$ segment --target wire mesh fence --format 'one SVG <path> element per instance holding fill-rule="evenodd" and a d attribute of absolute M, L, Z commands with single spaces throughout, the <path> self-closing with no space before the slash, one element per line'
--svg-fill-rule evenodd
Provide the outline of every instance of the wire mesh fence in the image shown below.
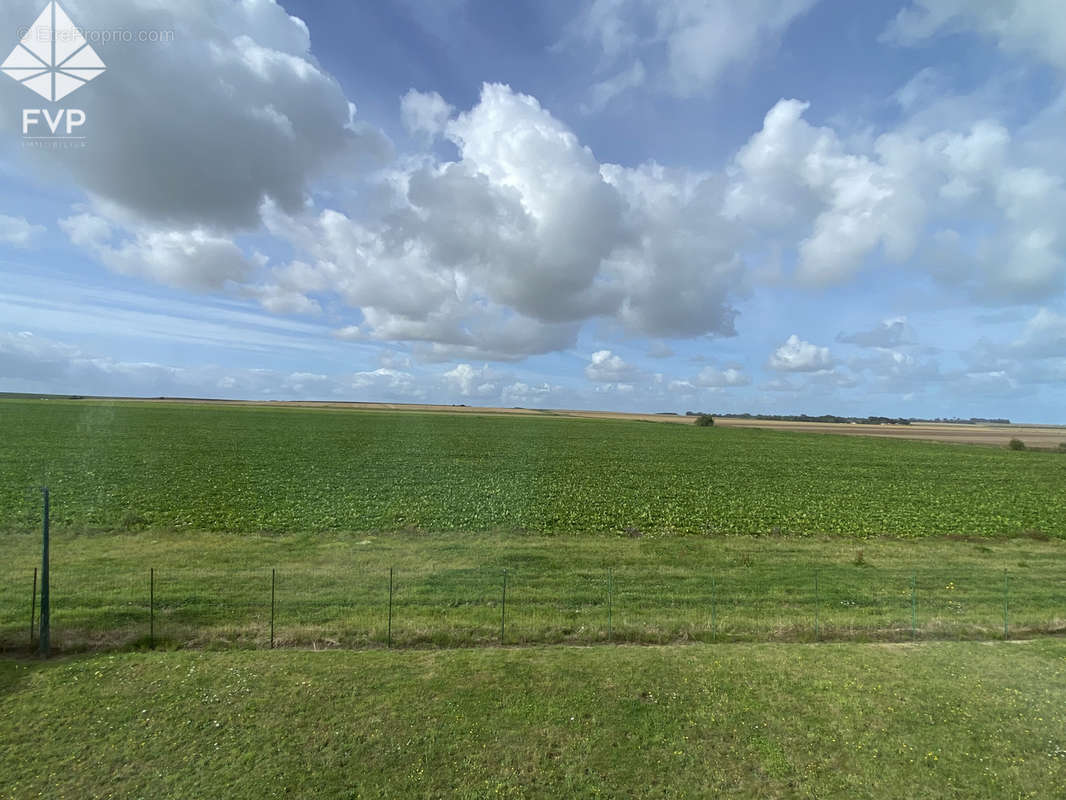
<path fill-rule="evenodd" d="M 70 573 L 59 562 L 51 571 L 51 643 L 54 651 L 142 648 L 306 647 L 311 648 L 432 647 L 568 643 L 765 642 L 865 641 L 905 642 L 938 639 L 999 639 L 1066 632 L 1066 581 L 1035 580 L 1019 571 L 939 565 L 919 569 L 863 569 L 837 563 L 783 572 L 756 564 L 712 571 L 686 567 L 576 569 L 565 573 L 476 567 L 370 570 L 343 563 L 304 569 L 268 569 L 226 565 L 131 569 L 98 568 Z M 0 588 L 0 650 L 33 650 L 42 587 L 36 571 L 9 575 Z"/>

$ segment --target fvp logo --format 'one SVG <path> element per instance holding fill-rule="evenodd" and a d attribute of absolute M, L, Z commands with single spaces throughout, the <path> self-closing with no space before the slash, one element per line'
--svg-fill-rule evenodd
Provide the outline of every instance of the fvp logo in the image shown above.
<path fill-rule="evenodd" d="M 51 102 L 57 102 L 105 71 L 105 65 L 77 27 L 57 2 L 50 2 L 0 67 L 3 72 Z"/>

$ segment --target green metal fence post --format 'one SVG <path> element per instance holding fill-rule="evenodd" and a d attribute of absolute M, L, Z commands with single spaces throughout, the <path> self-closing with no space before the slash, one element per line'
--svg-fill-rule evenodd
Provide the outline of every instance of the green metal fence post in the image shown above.
<path fill-rule="evenodd" d="M 270 649 L 274 649 L 275 639 L 275 612 L 276 604 L 275 600 L 276 596 L 276 568 L 272 568 L 271 585 L 271 605 L 270 628 Z"/>

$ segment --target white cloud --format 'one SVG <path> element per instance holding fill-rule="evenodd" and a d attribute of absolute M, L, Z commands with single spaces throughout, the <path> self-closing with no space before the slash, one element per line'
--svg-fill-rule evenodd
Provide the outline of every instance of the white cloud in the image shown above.
<path fill-rule="evenodd" d="M 640 370 L 609 350 L 601 350 L 592 354 L 590 361 L 585 368 L 585 376 L 590 380 L 602 383 L 630 383 L 638 380 L 641 376 Z"/>
<path fill-rule="evenodd" d="M 708 90 L 732 67 L 749 65 L 761 54 L 771 49 L 793 21 L 815 5 L 816 0 L 749 0 L 739 3 L 728 0 L 597 0 L 588 6 L 579 19 L 570 39 L 584 47 L 591 41 L 601 49 L 604 63 L 612 66 L 624 58 L 636 56 L 631 64 L 593 89 L 590 107 L 604 104 L 617 94 L 615 88 L 643 83 L 645 65 L 654 76 L 654 82 L 659 88 L 681 97 L 689 97 Z M 634 72 L 640 65 L 639 82 Z"/>
<path fill-rule="evenodd" d="M 88 352 L 77 346 L 25 332 L 0 333 L 0 378 L 8 391 L 133 396 L 179 396 L 259 398 L 319 399 L 339 396 L 349 400 L 351 393 L 345 386 L 343 381 L 314 373 L 300 372 L 289 373 L 266 369 L 231 369 L 213 365 L 194 367 L 179 367 L 144 361 L 124 361 Z"/>
<path fill-rule="evenodd" d="M 1048 296 L 1061 292 L 1066 276 L 1066 238 L 1060 232 L 1066 222 L 1066 188 L 1062 178 L 1039 167 L 1007 167 L 982 177 L 989 200 L 973 209 L 974 213 L 992 214 L 992 222 L 982 230 L 965 235 L 949 225 L 939 228 L 922 249 L 921 260 L 939 281 L 964 291 L 978 301 L 993 304 L 1045 301 Z"/>
<path fill-rule="evenodd" d="M 782 100 L 766 116 L 763 126 L 736 155 L 724 207 L 724 216 L 798 253 L 796 278 L 812 285 L 843 284 L 880 256 L 926 271 L 945 287 L 983 303 L 1031 302 L 1061 291 L 1066 273 L 1066 240 L 1059 232 L 1066 223 L 1066 187 L 1060 176 L 1042 167 L 1019 163 L 1026 151 L 997 120 L 987 119 L 968 122 L 958 128 L 928 130 L 926 123 L 908 122 L 873 139 L 845 142 L 832 128 L 811 126 L 803 117 L 809 105 L 793 100 Z M 982 226 L 962 237 L 954 226 L 964 219 L 984 219 Z"/>
<path fill-rule="evenodd" d="M 409 369 L 412 364 L 411 357 L 399 351 L 383 349 L 379 353 L 379 360 L 382 366 L 386 368 L 405 369 Z"/>
<path fill-rule="evenodd" d="M 635 391 L 635 385 L 628 383 L 600 383 L 595 386 L 593 391 L 598 394 L 632 395 Z"/>
<path fill-rule="evenodd" d="M 263 202 L 295 212 L 303 208 L 311 185 L 331 167 L 344 172 L 348 181 L 360 173 L 359 163 L 379 163 L 391 153 L 385 136 L 354 118 L 355 110 L 334 78 L 322 70 L 311 53 L 308 27 L 272 0 L 190 0 L 176 6 L 156 0 L 133 4 L 110 0 L 89 4 L 72 0 L 66 8 L 83 27 L 101 30 L 171 30 L 174 40 L 145 47 L 112 43 L 106 50 L 107 74 L 78 94 L 90 120 L 91 150 L 26 150 L 27 168 L 42 178 L 72 182 L 87 194 L 90 213 L 75 214 L 60 223 L 72 240 L 111 269 L 175 287 L 205 291 L 232 290 L 249 279 L 262 259 L 247 256 L 235 241 L 237 234 L 258 229 Z M 260 287 L 242 287 L 241 294 L 257 297 L 266 309 L 281 313 L 318 311 L 317 304 L 286 285 L 268 283 Z M 13 0 L 0 10 L 0 24 L 12 29 L 33 19 L 35 4 L 29 0 Z M 11 80 L 0 83 L 0 99 L 24 90 Z"/>
<path fill-rule="evenodd" d="M 599 163 L 571 130 L 530 98 L 501 85 L 485 85 L 479 104 L 447 122 L 444 134 L 458 147 L 459 161 L 438 163 L 423 159 L 399 165 L 386 179 L 392 193 L 380 218 L 356 219 L 333 209 L 293 216 L 269 201 L 260 209 L 268 230 L 300 250 L 300 261 L 275 271 L 260 292 L 269 297 L 276 290 L 290 306 L 298 293 L 333 293 L 361 313 L 361 321 L 340 328 L 342 338 L 412 342 L 419 357 L 439 360 L 474 359 L 511 360 L 574 346 L 581 324 L 594 317 L 614 317 L 627 330 L 639 335 L 734 335 L 731 296 L 745 291 L 742 264 L 725 220 L 715 219 L 721 199 L 720 182 L 651 165 L 634 169 Z"/>
<path fill-rule="evenodd" d="M 492 379 L 494 375 L 487 365 L 477 368 L 462 362 L 443 374 L 444 380 L 455 390 L 464 397 L 493 395 L 497 393 L 497 386 Z"/>
<path fill-rule="evenodd" d="M 69 369 L 72 362 L 79 355 L 76 348 L 40 338 L 27 331 L 0 334 L 0 377 L 7 381 L 49 381 L 62 377 Z"/>
<path fill-rule="evenodd" d="M 954 295 L 984 303 L 1054 304 L 1066 275 L 1066 186 L 1054 142 L 1061 138 L 1061 108 L 1027 128 L 993 106 L 947 102 L 936 74 L 924 71 L 896 94 L 904 120 L 891 129 L 851 132 L 842 123 L 815 124 L 807 102 L 781 99 L 722 171 L 603 163 L 572 128 L 535 98 L 499 84 L 486 84 L 473 106 L 458 111 L 437 93 L 407 92 L 399 111 L 410 132 L 443 138 L 432 150 L 365 167 L 358 159 L 386 158 L 390 147 L 382 134 L 361 124 L 339 85 L 311 55 L 308 28 L 270 0 L 192 0 L 167 12 L 178 37 L 164 52 L 117 48 L 106 77 L 83 90 L 94 126 L 92 158 L 43 152 L 26 155 L 46 179 L 65 173 L 88 195 L 60 225 L 72 242 L 117 272 L 183 288 L 254 299 L 273 314 L 319 314 L 339 340 L 327 344 L 399 342 L 418 361 L 449 364 L 431 380 L 464 395 L 535 392 L 531 379 L 465 374 L 475 364 L 573 349 L 588 322 L 625 337 L 677 339 L 735 335 L 736 305 L 750 290 L 764 253 L 777 253 L 781 279 L 817 286 L 844 283 L 887 260 L 930 276 Z M 589 109 L 640 84 L 686 96 L 706 90 L 732 68 L 767 50 L 811 2 L 598 0 L 586 16 L 598 26 L 586 30 L 605 54 Z M 932 20 L 899 22 L 913 41 L 961 26 L 980 26 L 1007 42 L 1023 43 L 1029 10 L 1005 0 L 987 13 L 976 7 L 923 0 L 906 13 L 951 12 Z M 855 366 L 866 375 L 904 377 L 926 368 L 894 349 L 910 341 L 905 320 L 887 320 L 875 329 L 837 337 L 863 347 L 892 349 Z M 816 379 L 843 385 L 854 378 L 835 370 L 829 350 L 792 337 L 769 358 L 772 370 L 828 374 Z M 71 11 L 94 26 L 143 27 L 166 10 L 161 0 L 132 4 L 103 0 L 92 7 L 70 0 Z M 604 346 L 585 374 L 610 391 L 625 392 L 650 378 Z M 405 363 L 385 363 L 342 384 L 401 394 L 421 382 Z M 708 389 L 745 385 L 751 378 L 732 368 L 709 368 L 681 383 Z M 0 216 L 0 242 L 22 247 L 43 230 L 21 218 Z M 260 233 L 286 261 L 273 263 L 246 248 L 244 233 Z M 0 12 L 0 23 L 32 18 L 31 0 L 14 0 Z M 1003 372 L 1024 383 L 1012 364 L 993 364 L 973 374 Z M 1037 352 L 1037 323 L 1023 348 Z M 24 91 L 8 80 L 0 94 Z M 144 125 L 128 125 L 132 107 Z"/>
<path fill-rule="evenodd" d="M 797 335 L 793 334 L 771 355 L 768 364 L 771 369 L 789 372 L 812 372 L 830 369 L 834 364 L 828 347 L 821 347 L 802 340 Z"/>
<path fill-rule="evenodd" d="M 528 407 L 534 404 L 541 405 L 553 402 L 553 397 L 563 390 L 563 387 L 546 382 L 539 384 L 531 384 L 521 381 L 516 381 L 505 386 L 501 393 L 501 403 L 506 406 L 517 406 Z"/>
<path fill-rule="evenodd" d="M 239 282 L 250 276 L 255 267 L 237 245 L 228 238 L 215 235 L 203 229 L 181 230 L 155 230 L 146 228 L 136 231 L 131 237 L 112 244 L 116 232 L 104 218 L 88 214 L 81 214 L 61 220 L 59 224 L 74 244 L 86 249 L 112 270 L 120 273 L 149 279 L 166 285 L 195 290 L 219 290 L 230 282 Z M 265 300 L 264 305 L 269 308 L 271 304 Z"/>
<path fill-rule="evenodd" d="M 454 110 L 437 92 L 426 93 L 411 89 L 401 98 L 401 118 L 409 132 L 426 134 L 430 136 L 436 136 L 442 133 Z"/>
<path fill-rule="evenodd" d="M 21 248 L 29 247 L 33 240 L 41 236 L 47 229 L 43 226 L 29 223 L 24 217 L 16 217 L 0 214 L 0 244 Z"/>
<path fill-rule="evenodd" d="M 865 373 L 869 380 L 866 387 L 869 392 L 890 393 L 896 395 L 919 392 L 926 389 L 946 378 L 935 361 L 921 359 L 908 353 L 886 347 L 878 347 L 872 352 L 868 351 L 862 357 L 851 360 L 850 367 L 857 373 Z"/>
<path fill-rule="evenodd" d="M 411 372 L 383 367 L 374 370 L 355 372 L 349 385 L 356 391 L 356 399 L 397 399 L 413 402 L 427 397 L 427 388 Z"/>
<path fill-rule="evenodd" d="M 593 84 L 589 90 L 589 99 L 587 103 L 581 105 L 581 110 L 586 114 L 598 112 L 604 108 L 615 98 L 627 91 L 644 85 L 646 78 L 646 71 L 642 62 L 637 60 L 627 68 L 604 80 Z"/>
<path fill-rule="evenodd" d="M 1021 336 L 1010 345 L 1009 350 L 1012 355 L 1028 358 L 1066 358 L 1066 316 L 1042 307 L 1027 322 Z"/>
<path fill-rule="evenodd" d="M 860 331 L 850 334 L 838 334 L 837 342 L 853 344 L 862 347 L 892 348 L 902 345 L 913 343 L 913 334 L 906 317 L 902 316 L 883 320 L 875 328 L 865 331 Z"/>
<path fill-rule="evenodd" d="M 973 372 L 967 373 L 958 380 L 956 385 L 959 392 L 964 396 L 980 396 L 985 398 L 1000 396 L 1010 396 L 1019 392 L 1022 388 L 1021 384 L 1005 370 L 995 370 L 986 372 Z"/>
<path fill-rule="evenodd" d="M 258 301 L 265 310 L 276 314 L 316 314 L 321 312 L 321 308 L 318 302 L 299 291 L 292 289 L 280 284 L 265 284 L 256 286 L 245 286 L 241 288 L 241 293 Z"/>
<path fill-rule="evenodd" d="M 265 196 L 292 212 L 302 207 L 310 182 L 330 165 L 361 157 L 379 158 L 389 151 L 384 135 L 352 120 L 352 108 L 337 81 L 321 69 L 311 52 L 308 28 L 272 0 L 186 0 L 178 4 L 156 0 L 132 3 L 121 0 L 68 0 L 63 6 L 83 28 L 106 31 L 173 30 L 171 43 L 146 45 L 113 43 L 101 54 L 109 67 L 104 76 L 78 93 L 79 103 L 87 113 L 92 150 L 25 150 L 28 167 L 44 176 L 70 179 L 102 206 L 112 209 L 107 217 L 179 230 L 255 228 L 258 223 L 258 208 Z M 8 0 L 0 9 L 0 29 L 13 31 L 32 22 L 41 9 L 37 0 Z M 0 99 L 5 107 L 21 106 L 25 89 L 12 80 L 0 81 Z M 3 115 L 0 125 L 15 134 L 15 115 Z"/>
<path fill-rule="evenodd" d="M 721 370 L 711 367 L 706 367 L 700 371 L 696 377 L 690 381 L 696 386 L 712 388 L 720 388 L 746 386 L 751 384 L 750 377 L 737 368 L 728 368 Z"/>
<path fill-rule="evenodd" d="M 976 2 L 969 0 L 914 0 L 911 4 L 899 11 L 883 35 L 884 40 L 903 45 L 917 44 L 937 35 L 969 30 L 992 38 L 1007 52 L 1031 54 L 1061 69 L 1066 69 L 1066 20 L 1060 0 L 1000 0 Z"/>
<path fill-rule="evenodd" d="M 863 265 L 865 257 L 879 245 L 897 262 L 911 254 L 925 209 L 920 182 L 906 180 L 897 168 L 881 159 L 850 152 L 832 128 L 811 126 L 802 116 L 810 105 L 796 100 L 781 100 L 766 115 L 763 128 L 737 153 L 735 174 L 724 213 L 737 221 L 807 236 L 799 242 L 798 278 L 814 284 L 838 283 L 850 277 Z"/>

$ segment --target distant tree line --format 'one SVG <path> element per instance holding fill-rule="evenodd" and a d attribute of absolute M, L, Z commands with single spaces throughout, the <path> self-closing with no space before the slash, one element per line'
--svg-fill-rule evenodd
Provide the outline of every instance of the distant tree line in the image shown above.
<path fill-rule="evenodd" d="M 714 413 L 713 417 L 792 422 L 831 423 L 893 424 L 898 425 L 909 425 L 911 420 L 903 418 L 892 418 L 879 416 L 861 417 L 848 417 L 829 414 L 814 416 L 804 414 L 790 415 L 752 414 L 748 413 L 738 414 L 724 414 Z M 701 412 L 688 411 L 685 416 L 700 416 Z"/>
<path fill-rule="evenodd" d="M 938 418 L 930 420 L 919 420 L 922 421 L 950 424 L 1011 424 L 1011 420 L 1006 418 L 981 418 L 973 417 L 968 419 L 954 418 Z"/>
<path fill-rule="evenodd" d="M 971 425 L 982 424 L 1010 424 L 1010 420 L 1005 418 L 938 418 L 934 419 L 914 418 L 895 418 L 880 416 L 852 417 L 826 414 L 814 416 L 805 414 L 793 415 L 754 414 L 748 413 L 713 413 L 713 417 L 724 418 L 792 422 L 873 424 L 880 425 L 908 425 L 914 422 L 924 422 Z M 686 416 L 697 417 L 709 412 L 687 411 Z"/>

